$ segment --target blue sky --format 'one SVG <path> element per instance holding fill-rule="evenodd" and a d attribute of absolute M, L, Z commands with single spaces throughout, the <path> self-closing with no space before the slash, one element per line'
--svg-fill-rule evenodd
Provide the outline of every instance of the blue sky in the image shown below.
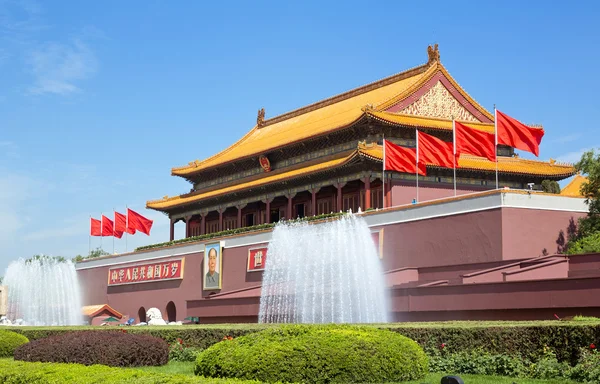
<path fill-rule="evenodd" d="M 600 59 L 598 23 L 599 6 L 592 1 L 571 3 L 539 1 L 474 2 L 470 1 L 388 2 L 233 2 L 161 1 L 45 2 L 0 0 L 0 274 L 11 260 L 39 253 L 69 257 L 88 252 L 89 217 L 124 209 L 126 205 L 155 220 L 151 237 L 140 234 L 128 238 L 128 248 L 168 239 L 168 219 L 163 214 L 143 209 L 147 200 L 189 191 L 189 183 L 169 175 L 171 167 L 213 155 L 231 144 L 253 127 L 258 109 L 264 107 L 268 118 L 424 63 L 428 44 L 439 43 L 442 62 L 453 76 L 478 102 L 490 110 L 494 106 L 526 123 L 543 124 L 546 131 L 539 158 L 576 161 L 583 150 L 600 146 L 596 116 L 600 83 L 595 72 Z M 115 251 L 125 251 L 125 240 L 116 240 Z M 103 239 L 103 248 L 112 252 L 112 239 Z M 92 238 L 92 248 L 100 245 L 99 238 Z M 183 236 L 183 226 L 177 227 L 177 237 Z"/>

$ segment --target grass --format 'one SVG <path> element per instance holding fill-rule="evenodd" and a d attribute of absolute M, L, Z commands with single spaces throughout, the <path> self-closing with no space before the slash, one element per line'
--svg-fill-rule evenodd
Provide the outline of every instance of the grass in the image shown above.
<path fill-rule="evenodd" d="M 495 376 L 473 375 L 458 375 L 468 384 L 553 384 L 582 384 L 573 381 L 562 379 L 545 380 Z M 167 365 L 155 367 L 125 368 L 126 369 L 136 369 L 148 372 L 153 372 L 167 374 L 180 374 L 194 376 L 194 362 L 169 362 Z M 423 379 L 416 381 L 405 382 L 396 384 L 439 384 L 443 376 L 447 374 L 431 373 Z"/>

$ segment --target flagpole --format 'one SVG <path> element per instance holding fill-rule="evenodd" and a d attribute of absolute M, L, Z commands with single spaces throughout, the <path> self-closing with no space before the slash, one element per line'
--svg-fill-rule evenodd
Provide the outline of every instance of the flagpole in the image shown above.
<path fill-rule="evenodd" d="M 128 208 L 126 204 L 126 224 L 125 233 L 126 249 L 126 254 L 128 249 L 127 246 L 127 242 L 128 226 Z"/>
<path fill-rule="evenodd" d="M 383 139 L 382 143 L 383 145 L 383 154 L 382 165 L 383 163 L 382 172 L 382 206 L 385 210 L 385 157 L 385 136 L 384 134 L 382 135 Z"/>
<path fill-rule="evenodd" d="M 91 253 L 91 229 L 92 217 L 90 214 L 90 225 L 89 242 L 89 246 L 88 257 Z"/>
<path fill-rule="evenodd" d="M 454 171 L 454 196 L 457 196 L 456 175 L 456 134 L 455 130 L 456 130 L 454 117 L 452 117 L 453 138 L 453 151 Z"/>
<path fill-rule="evenodd" d="M 113 256 L 115 253 L 115 226 L 116 222 L 114 222 L 113 225 Z M 115 216 L 115 210 L 113 206 L 113 220 Z"/>
<path fill-rule="evenodd" d="M 419 171 L 419 141 L 418 128 L 416 131 L 416 203 L 419 203 Z"/>
<path fill-rule="evenodd" d="M 497 119 L 496 106 L 494 103 L 494 117 L 495 137 L 495 148 L 496 168 L 496 189 L 499 189 L 498 172 L 498 138 Z"/>
<path fill-rule="evenodd" d="M 102 218 L 103 214 L 101 211 L 101 220 L 100 218 L 101 224 L 101 236 L 100 234 L 101 242 L 101 247 L 99 248 L 103 249 L 102 243 L 103 235 L 103 222 Z"/>

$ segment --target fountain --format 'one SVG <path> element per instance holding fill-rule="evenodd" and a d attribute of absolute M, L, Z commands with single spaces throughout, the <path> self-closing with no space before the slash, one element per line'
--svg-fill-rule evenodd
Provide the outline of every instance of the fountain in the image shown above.
<path fill-rule="evenodd" d="M 21 319 L 26 325 L 81 325 L 83 321 L 81 310 L 81 298 L 80 289 L 75 269 L 72 262 L 61 258 L 55 258 L 44 256 L 37 256 L 32 259 L 14 261 L 8 267 L 5 274 L 4 283 L 8 289 L 8 303 L 7 316 L 9 320 Z"/>
<path fill-rule="evenodd" d="M 378 323 L 387 322 L 388 314 L 388 301 L 381 261 L 365 221 L 359 216 L 349 214 L 339 219 L 320 224 L 296 223 L 280 223 L 276 227 L 268 247 L 266 268 L 263 277 L 259 316 L 260 323 Z"/>

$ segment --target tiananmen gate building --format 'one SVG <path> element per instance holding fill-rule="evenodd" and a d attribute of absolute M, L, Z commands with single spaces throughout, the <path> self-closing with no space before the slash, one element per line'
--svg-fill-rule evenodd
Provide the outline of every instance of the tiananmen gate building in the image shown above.
<path fill-rule="evenodd" d="M 171 223 L 170 240 L 174 240 L 175 223 L 184 222 L 186 239 L 214 233 L 216 237 L 199 239 L 79 262 L 76 269 L 86 288 L 85 305 L 109 305 L 119 312 L 144 321 L 146 309 L 157 306 L 170 321 L 197 316 L 201 322 L 257 322 L 261 281 L 271 229 L 249 227 L 290 219 L 343 211 L 362 212 L 378 246 L 392 300 L 393 319 L 397 320 L 546 318 L 557 311 L 600 314 L 590 295 L 600 291 L 600 272 L 600 255 L 558 256 L 557 238 L 588 211 L 583 199 L 576 194 L 558 195 L 540 193 L 542 180 L 560 181 L 576 174 L 573 165 L 519 158 L 512 147 L 498 146 L 498 163 L 470 155 L 461 155 L 456 172 L 457 193 L 455 197 L 453 170 L 428 163 L 426 176 L 419 176 L 418 202 L 415 173 L 382 172 L 383 138 L 404 147 L 415 147 L 416 129 L 451 143 L 453 138 L 452 119 L 482 132 L 494 132 L 494 116 L 467 93 L 442 65 L 437 46 L 427 48 L 428 60 L 425 64 L 284 114 L 267 119 L 262 108 L 252 129 L 234 144 L 211 157 L 171 169 L 171 174 L 191 182 L 190 192 L 147 202 L 147 208 L 168 214 Z M 247 232 L 225 236 L 218 231 L 248 227 Z M 496 191 L 496 168 L 501 188 Z"/>

